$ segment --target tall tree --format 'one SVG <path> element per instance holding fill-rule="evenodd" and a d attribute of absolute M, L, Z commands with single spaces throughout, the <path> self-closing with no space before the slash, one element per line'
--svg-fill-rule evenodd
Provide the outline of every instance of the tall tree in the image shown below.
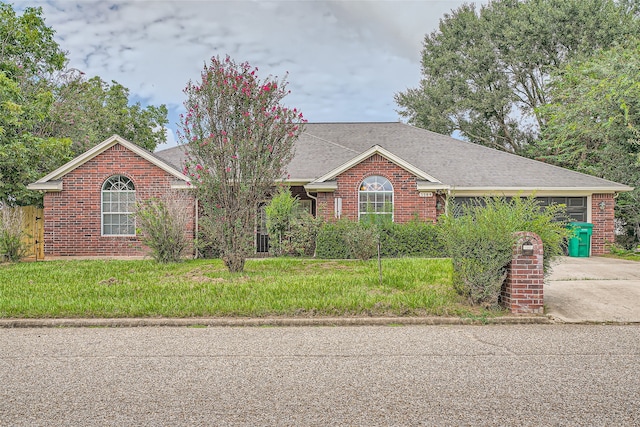
<path fill-rule="evenodd" d="M 41 202 L 41 195 L 26 189 L 26 185 L 69 160 L 72 155 L 80 153 L 116 133 L 150 150 L 166 140 L 163 126 L 167 123 L 165 106 L 143 108 L 139 103 L 129 104 L 129 90 L 114 81 L 110 86 L 98 77 L 88 79 L 79 71 L 65 69 L 67 62 L 66 54 L 54 39 L 54 30 L 46 25 L 41 8 L 26 8 L 21 15 L 16 14 L 11 5 L 0 3 L 0 200 L 10 200 L 21 205 Z"/>
<path fill-rule="evenodd" d="M 477 11 L 473 4 L 466 4 L 446 15 L 440 22 L 439 29 L 425 37 L 422 54 L 422 78 L 419 87 L 396 94 L 395 100 L 401 108 L 400 113 L 414 125 L 447 134 L 457 133 L 472 142 L 525 155 L 530 144 L 536 141 L 545 120 L 536 113 L 536 107 L 549 102 L 548 85 L 550 72 L 564 64 L 576 55 L 588 53 L 599 47 L 607 47 L 638 32 L 637 1 L 591 0 L 494 0 L 483 6 Z"/>
<path fill-rule="evenodd" d="M 180 139 L 189 155 L 184 171 L 193 179 L 196 194 L 204 214 L 202 224 L 208 235 L 219 249 L 225 264 L 231 272 L 243 271 L 246 258 L 253 250 L 255 222 L 258 205 L 267 198 L 276 180 L 285 176 L 285 169 L 294 155 L 294 144 L 306 121 L 298 110 L 285 107 L 281 102 L 288 93 L 286 79 L 279 80 L 270 76 L 261 80 L 257 75 L 257 68 L 253 68 L 247 63 L 238 64 L 230 58 L 222 59 L 215 57 L 204 68 L 198 82 L 189 82 L 184 91 L 188 99 L 184 103 L 187 113 L 181 117 L 181 128 Z"/>
<path fill-rule="evenodd" d="M 548 124 L 544 130 L 537 152 L 538 156 L 555 164 L 633 186 L 635 191 L 620 194 L 617 203 L 618 216 L 628 228 L 629 235 L 637 244 L 640 237 L 640 41 L 632 40 L 628 44 L 600 50 L 586 58 L 577 58 L 553 74 L 550 94 L 554 101 L 538 110 Z"/>
<path fill-rule="evenodd" d="M 114 81 L 110 84 L 104 81 L 98 76 L 86 79 L 83 73 L 77 70 L 67 70 L 56 77 L 53 93 L 53 101 L 47 119 L 42 121 L 35 130 L 36 134 L 43 136 L 63 135 L 72 140 L 74 154 L 79 154 L 114 134 L 117 134 L 126 139 L 151 151 L 158 145 L 166 141 L 165 126 L 168 122 L 167 117 L 168 112 L 165 105 L 142 107 L 139 102 L 132 104 L 129 100 L 129 89 Z"/>

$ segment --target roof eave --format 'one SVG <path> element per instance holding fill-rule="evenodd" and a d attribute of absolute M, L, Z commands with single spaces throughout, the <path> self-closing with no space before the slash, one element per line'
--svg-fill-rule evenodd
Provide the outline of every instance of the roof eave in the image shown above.
<path fill-rule="evenodd" d="M 459 196 L 480 196 L 484 195 L 513 196 L 519 195 L 526 196 L 534 194 L 538 196 L 547 196 L 560 195 L 569 196 L 573 195 L 578 196 L 588 196 L 594 194 L 612 194 L 631 191 L 634 188 L 624 185 L 602 187 L 499 187 L 451 186 L 450 192 Z"/>
<path fill-rule="evenodd" d="M 38 191 L 55 192 L 59 192 L 63 190 L 63 183 L 60 179 L 55 181 L 50 181 L 43 183 L 35 182 L 37 183 L 28 184 L 27 187 L 28 190 Z"/>
<path fill-rule="evenodd" d="M 304 184 L 304 188 L 309 192 L 333 192 L 337 190 L 337 181 L 328 181 L 326 182 L 312 182 L 305 185 Z"/>

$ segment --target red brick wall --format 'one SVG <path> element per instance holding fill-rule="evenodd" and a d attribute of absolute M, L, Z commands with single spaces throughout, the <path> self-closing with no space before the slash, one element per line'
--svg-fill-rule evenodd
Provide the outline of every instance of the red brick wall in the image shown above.
<path fill-rule="evenodd" d="M 416 176 L 379 155 L 374 155 L 336 177 L 337 189 L 334 193 L 318 193 L 318 215 L 330 220 L 335 220 L 334 209 L 334 198 L 342 198 L 342 218 L 353 220 L 358 220 L 358 202 L 359 196 L 358 192 L 359 186 L 366 177 L 376 175 L 387 178 L 393 186 L 394 194 L 394 222 L 402 223 L 407 222 L 415 218 L 432 221 L 436 220 L 436 197 L 435 193 L 430 197 L 420 197 L 416 185 Z"/>
<path fill-rule="evenodd" d="M 123 175 L 129 177 L 134 183 L 137 200 L 160 196 L 170 188 L 170 184 L 175 178 L 163 170 L 122 146 L 117 144 L 63 177 L 63 191 L 45 193 L 44 200 L 45 256 L 139 256 L 148 254 L 148 248 L 141 243 L 139 236 L 101 236 L 101 189 L 105 180 L 114 175 Z M 194 202 L 190 201 L 186 207 L 191 215 L 186 234 L 192 239 L 194 235 Z"/>
<path fill-rule="evenodd" d="M 609 245 L 615 242 L 615 227 L 614 214 L 615 200 L 613 194 L 593 194 L 591 201 L 591 207 L 593 228 L 591 246 L 591 255 L 601 255 L 609 252 Z M 601 201 L 605 203 L 604 211 L 599 206 Z"/>
<path fill-rule="evenodd" d="M 535 233 L 527 232 L 517 232 L 518 238 L 514 246 L 512 260 L 508 268 L 506 281 L 501 292 L 501 303 L 514 314 L 542 314 L 544 306 L 543 289 L 544 281 L 543 258 L 543 245 L 541 240 Z M 525 255 L 522 251 L 522 246 L 525 242 L 533 244 L 533 255 Z"/>

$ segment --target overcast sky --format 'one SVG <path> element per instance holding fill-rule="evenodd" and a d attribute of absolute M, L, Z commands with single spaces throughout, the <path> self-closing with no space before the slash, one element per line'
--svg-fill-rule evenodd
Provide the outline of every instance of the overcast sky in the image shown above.
<path fill-rule="evenodd" d="M 115 80 L 131 90 L 132 99 L 146 105 L 166 104 L 169 110 L 169 145 L 175 145 L 175 132 L 184 97 L 182 90 L 189 80 L 197 80 L 204 63 L 213 56 L 229 55 L 238 62 L 246 61 L 259 68 L 259 76 L 272 75 L 282 77 L 287 71 L 291 94 L 284 100 L 287 105 L 302 110 L 309 122 L 399 121 L 393 97 L 395 93 L 417 86 L 420 78 L 420 52 L 425 34 L 435 31 L 442 16 L 465 2 L 456 0 L 386 1 L 217 1 L 210 0 L 174 1 L 143 0 L 121 1 L 69 0 L 33 1 L 9 0 L 18 9 L 28 6 L 41 6 L 48 26 L 55 30 L 57 42 L 69 53 L 70 67 L 81 69 L 89 76 L 97 75 L 107 81 Z"/>

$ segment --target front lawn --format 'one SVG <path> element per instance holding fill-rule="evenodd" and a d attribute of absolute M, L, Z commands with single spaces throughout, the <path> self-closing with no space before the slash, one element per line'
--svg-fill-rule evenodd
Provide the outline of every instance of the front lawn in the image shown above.
<path fill-rule="evenodd" d="M 323 260 L 271 258 L 247 261 L 244 274 L 229 274 L 220 260 L 193 260 L 178 264 L 161 265 L 150 260 L 138 261 L 103 260 L 97 261 L 57 261 L 0 265 L 0 318 L 123 317 L 197 317 L 243 316 L 253 317 L 276 316 L 385 316 L 462 315 L 474 312 L 454 291 L 451 284 L 452 267 L 449 259 L 400 258 L 383 260 L 383 285 L 379 284 L 377 261 Z"/>

